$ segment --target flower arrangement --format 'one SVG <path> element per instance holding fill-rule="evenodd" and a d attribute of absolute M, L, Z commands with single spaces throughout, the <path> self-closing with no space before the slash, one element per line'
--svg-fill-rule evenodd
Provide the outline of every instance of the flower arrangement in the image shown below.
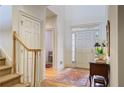
<path fill-rule="evenodd" d="M 106 52 L 106 47 L 104 43 L 98 44 L 100 43 L 95 43 L 95 48 L 96 56 L 96 60 L 103 61 L 107 59 Z"/>

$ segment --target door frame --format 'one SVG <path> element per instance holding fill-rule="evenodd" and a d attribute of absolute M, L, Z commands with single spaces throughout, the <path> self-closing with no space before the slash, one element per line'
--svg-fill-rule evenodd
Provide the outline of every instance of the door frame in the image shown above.
<path fill-rule="evenodd" d="M 43 26 L 43 34 L 44 36 L 41 38 L 45 39 L 43 41 L 43 81 L 46 77 L 46 35 L 45 37 L 46 32 L 47 30 L 45 26 L 46 26 L 46 9 L 48 9 L 53 12 L 56 16 L 56 21 L 55 19 L 56 23 L 55 21 L 56 25 L 54 33 L 54 46 L 55 46 L 53 50 L 54 51 L 53 54 L 53 68 L 56 70 L 58 70 L 57 63 L 57 56 L 58 52 L 57 54 L 58 48 L 58 44 L 57 37 L 58 39 L 57 33 L 58 27 L 57 29 L 58 25 L 58 15 L 53 11 L 47 7 L 44 9 L 44 17 L 43 21 L 44 19 Z"/>
<path fill-rule="evenodd" d="M 56 18 L 55 18 L 55 24 L 56 24 L 56 27 L 55 28 L 51 28 L 51 29 L 54 29 L 53 35 L 52 38 L 53 38 L 53 42 L 52 41 L 54 47 L 53 47 L 53 63 L 52 63 L 52 66 L 54 69 L 57 70 L 57 49 L 59 48 L 57 47 L 57 19 L 58 19 L 58 15 L 55 12 L 50 9 L 47 6 L 45 10 L 45 17 L 44 17 L 45 18 L 45 23 L 46 23 L 46 11 L 48 9 L 53 12 L 56 16 L 55 16 Z M 45 34 L 47 30 L 46 27 L 44 28 Z M 43 48 L 45 49 L 45 53 L 46 53 L 46 47 Z M 46 59 L 45 59 L 45 65 L 46 65 Z M 46 40 L 45 40 L 45 45 L 46 45 Z M 46 66 L 45 66 L 45 69 L 46 69 Z M 54 37 L 53 36 L 54 36 Z M 46 38 L 46 37 L 45 37 Z M 45 54 L 46 55 L 46 54 Z"/>
<path fill-rule="evenodd" d="M 56 52 L 55 51 L 56 51 L 56 48 L 55 47 L 56 47 L 56 38 L 55 38 L 57 36 L 55 34 L 56 33 L 56 28 L 46 29 L 46 33 L 47 31 L 51 31 L 52 32 L 52 40 L 51 41 L 52 41 L 52 46 L 51 47 L 52 47 L 52 52 L 53 52 L 52 57 L 54 58 L 52 59 L 52 68 L 57 69 L 57 66 L 56 66 L 56 58 L 55 57 L 56 57 Z M 47 42 L 45 42 L 45 45 Z M 46 51 L 46 48 L 45 48 Z M 45 64 L 46 64 L 46 61 Z M 46 35 L 45 35 L 46 36 Z M 45 38 L 46 38 L 46 37 Z"/>
<path fill-rule="evenodd" d="M 19 19 L 20 21 L 20 16 L 22 16 L 22 15 L 27 17 L 33 20 L 37 21 L 41 23 L 41 20 L 38 18 L 24 11 L 20 10 L 19 11 Z"/>
<path fill-rule="evenodd" d="M 24 11 L 20 10 L 19 9 L 18 22 L 18 32 L 16 33 L 20 34 L 20 23 L 19 23 L 21 19 L 21 16 L 24 16 L 31 19 L 40 23 L 40 41 L 41 39 L 41 37 L 42 33 L 41 35 L 42 27 L 41 29 L 42 25 L 42 21 L 38 18 Z M 40 46 L 41 48 L 41 40 L 40 42 L 39 40 Z"/>

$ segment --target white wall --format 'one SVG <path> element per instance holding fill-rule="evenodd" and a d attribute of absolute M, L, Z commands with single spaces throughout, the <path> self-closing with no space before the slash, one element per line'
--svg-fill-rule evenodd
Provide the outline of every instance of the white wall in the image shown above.
<path fill-rule="evenodd" d="M 94 21 L 98 21 L 102 19 L 103 19 L 103 21 L 106 16 L 106 12 L 105 14 L 106 8 L 106 6 L 99 5 L 101 6 L 97 5 L 79 5 L 77 6 L 75 5 L 69 6 L 70 5 L 66 6 L 66 20 L 71 21 L 73 25 L 74 24 L 82 24 L 84 20 L 86 22 L 91 21 L 89 22 Z"/>
<path fill-rule="evenodd" d="M 48 63 L 48 53 L 49 51 L 53 51 L 52 48 L 52 31 L 46 31 L 46 63 Z"/>
<path fill-rule="evenodd" d="M 52 51 L 52 31 L 46 31 L 46 35 L 47 43 L 46 41 L 47 45 L 47 52 L 50 51 Z"/>
<path fill-rule="evenodd" d="M 110 86 L 114 87 L 117 86 L 118 86 L 118 6 L 109 6 L 108 13 L 108 18 L 110 21 Z"/>
<path fill-rule="evenodd" d="M 106 29 L 105 31 L 106 27 L 105 29 L 106 23 L 106 19 L 107 15 L 106 6 L 90 5 L 77 5 L 79 6 L 74 5 L 72 6 L 65 6 L 65 28 L 66 30 L 64 32 L 64 42 L 65 40 L 64 45 L 65 45 L 64 48 L 64 54 L 65 66 L 69 66 L 69 67 L 73 66 L 71 59 L 71 27 L 76 26 L 80 26 L 84 24 L 100 23 L 101 24 L 100 27 L 100 32 L 101 40 L 107 39 L 106 38 L 106 31 L 105 33 Z"/>
<path fill-rule="evenodd" d="M 0 7 L 0 43 L 2 50 L 6 55 L 9 59 L 10 60 L 12 60 L 12 39 L 13 41 L 12 36 L 12 6 L 6 6 L 8 5 L 4 6 L 6 5 Z M 12 63 L 7 63 L 10 64 Z"/>

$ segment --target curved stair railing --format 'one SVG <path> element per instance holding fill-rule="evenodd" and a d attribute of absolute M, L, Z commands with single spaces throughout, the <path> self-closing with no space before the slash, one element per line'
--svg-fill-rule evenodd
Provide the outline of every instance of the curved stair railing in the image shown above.
<path fill-rule="evenodd" d="M 28 46 L 24 41 L 16 32 L 15 30 L 13 33 L 13 72 L 16 73 L 22 74 L 22 82 L 25 83 L 23 82 L 27 83 L 31 83 L 32 86 L 36 86 L 37 76 L 38 68 L 41 65 L 38 65 L 42 62 L 40 62 L 41 54 L 41 49 L 36 49 L 28 47 Z M 22 54 L 18 54 L 20 53 L 19 50 L 20 52 L 21 50 Z M 22 51 L 23 49 L 23 52 Z"/>

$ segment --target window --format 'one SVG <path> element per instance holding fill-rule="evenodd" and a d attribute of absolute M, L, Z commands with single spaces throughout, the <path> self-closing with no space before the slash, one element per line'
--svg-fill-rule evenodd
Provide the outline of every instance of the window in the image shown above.
<path fill-rule="evenodd" d="M 75 45 L 76 41 L 75 42 L 76 38 L 75 33 L 72 33 L 72 63 L 75 63 L 76 61 L 75 57 L 75 53 L 76 43 Z"/>

